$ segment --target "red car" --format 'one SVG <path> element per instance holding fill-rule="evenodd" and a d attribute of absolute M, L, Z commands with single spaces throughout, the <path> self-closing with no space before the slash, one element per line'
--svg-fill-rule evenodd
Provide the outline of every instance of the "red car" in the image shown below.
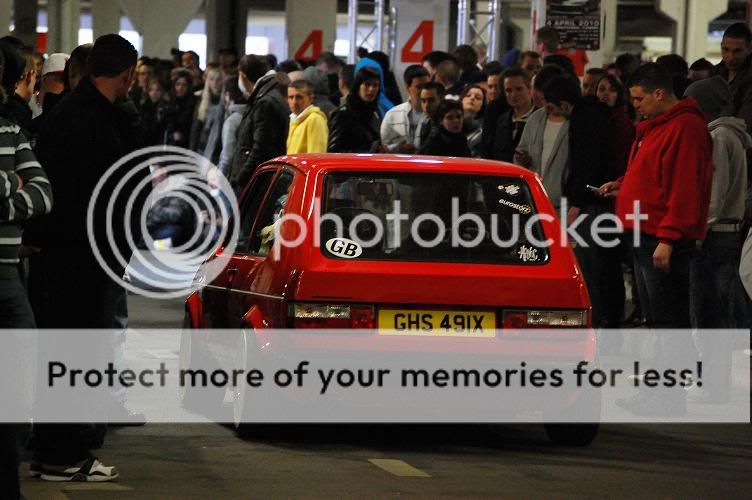
<path fill-rule="evenodd" d="M 472 159 L 381 155 L 321 155 L 282 156 L 259 166 L 240 199 L 239 243 L 226 268 L 216 279 L 191 295 L 186 301 L 186 328 L 181 344 L 181 364 L 188 367 L 199 356 L 206 356 L 225 367 L 246 363 L 248 356 L 266 356 L 280 337 L 273 329 L 363 329 L 364 335 L 336 346 L 337 353 L 410 350 L 489 355 L 545 355 L 550 351 L 594 362 L 596 355 L 594 334 L 567 336 L 567 331 L 590 331 L 590 304 L 584 281 L 571 248 L 562 238 L 559 221 L 539 179 L 531 172 L 510 164 Z M 585 445 L 594 440 L 598 424 L 547 424 L 548 435 L 557 442 Z M 253 338 L 239 341 L 235 336 L 199 334 L 198 329 L 235 329 L 252 332 Z M 562 329 L 561 338 L 526 338 L 518 333 L 530 328 Z M 234 394 L 235 421 L 240 423 L 247 400 L 242 388 Z M 400 225 L 393 216 L 397 200 L 404 219 Z M 519 223 L 520 235 L 514 235 L 514 219 Z M 282 217 L 298 219 L 280 225 Z M 276 244 L 275 238 L 286 240 L 287 245 Z M 314 339 L 306 348 L 319 348 Z M 457 237 L 474 245 L 456 243 Z"/>

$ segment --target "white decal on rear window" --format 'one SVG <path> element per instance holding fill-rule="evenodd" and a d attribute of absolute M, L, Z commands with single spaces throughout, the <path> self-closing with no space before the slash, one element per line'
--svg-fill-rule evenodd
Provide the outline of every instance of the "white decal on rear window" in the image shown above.
<path fill-rule="evenodd" d="M 498 188 L 499 190 L 504 192 L 509 195 L 516 196 L 520 193 L 520 186 L 515 184 L 511 184 L 507 185 L 499 185 Z"/>
<path fill-rule="evenodd" d="M 530 247 L 523 245 L 519 248 L 517 254 L 522 262 L 535 262 L 539 261 L 538 250 L 535 248 Z"/>
<path fill-rule="evenodd" d="M 332 254 L 342 258 L 353 259 L 359 257 L 362 253 L 362 248 L 358 243 L 346 238 L 334 238 L 327 241 L 325 245 L 326 249 Z"/>
<path fill-rule="evenodd" d="M 528 205 L 515 203 L 508 200 L 502 198 L 498 202 L 503 205 L 516 210 L 524 215 L 530 214 L 532 212 L 532 208 Z"/>

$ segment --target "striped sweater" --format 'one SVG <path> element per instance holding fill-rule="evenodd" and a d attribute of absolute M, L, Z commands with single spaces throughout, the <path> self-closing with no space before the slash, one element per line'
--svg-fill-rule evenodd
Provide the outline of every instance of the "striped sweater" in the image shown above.
<path fill-rule="evenodd" d="M 49 181 L 36 159 L 29 143 L 21 132 L 19 126 L 0 118 L 0 279 L 17 276 L 17 270 L 15 266 L 19 261 L 18 254 L 21 243 L 24 221 L 41 214 L 49 213 L 52 207 L 52 195 Z"/>

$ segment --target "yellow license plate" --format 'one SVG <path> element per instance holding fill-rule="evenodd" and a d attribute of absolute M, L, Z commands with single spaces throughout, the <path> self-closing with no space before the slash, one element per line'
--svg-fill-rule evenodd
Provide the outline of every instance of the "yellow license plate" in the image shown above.
<path fill-rule="evenodd" d="M 496 316 L 495 312 L 481 311 L 454 311 L 381 309 L 378 314 L 378 322 L 379 334 L 383 335 L 404 336 L 426 336 L 490 338 L 495 336 Z"/>

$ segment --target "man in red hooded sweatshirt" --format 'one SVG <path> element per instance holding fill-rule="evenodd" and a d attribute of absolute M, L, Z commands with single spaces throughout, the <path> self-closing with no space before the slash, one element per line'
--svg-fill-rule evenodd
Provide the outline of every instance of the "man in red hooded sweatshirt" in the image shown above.
<path fill-rule="evenodd" d="M 657 363 L 659 368 L 687 369 L 685 362 L 696 358 L 692 337 L 688 331 L 671 333 L 659 329 L 689 329 L 689 274 L 690 260 L 695 242 L 705 238 L 711 192 L 712 168 L 712 140 L 707 130 L 705 116 L 692 97 L 680 101 L 674 96 L 671 75 L 657 63 L 642 65 L 633 75 L 628 85 L 633 104 L 637 112 L 648 119 L 638 125 L 626 174 L 622 179 L 606 184 L 601 188 L 616 199 L 616 212 L 627 230 L 640 231 L 635 236 L 635 271 L 641 286 L 641 301 L 646 307 L 649 324 L 658 330 Z M 680 387 L 660 393 L 656 391 L 642 392 L 633 397 L 616 403 L 638 415 L 653 416 L 683 415 L 686 411 L 685 391 Z M 636 224 L 636 203 L 644 220 Z"/>

